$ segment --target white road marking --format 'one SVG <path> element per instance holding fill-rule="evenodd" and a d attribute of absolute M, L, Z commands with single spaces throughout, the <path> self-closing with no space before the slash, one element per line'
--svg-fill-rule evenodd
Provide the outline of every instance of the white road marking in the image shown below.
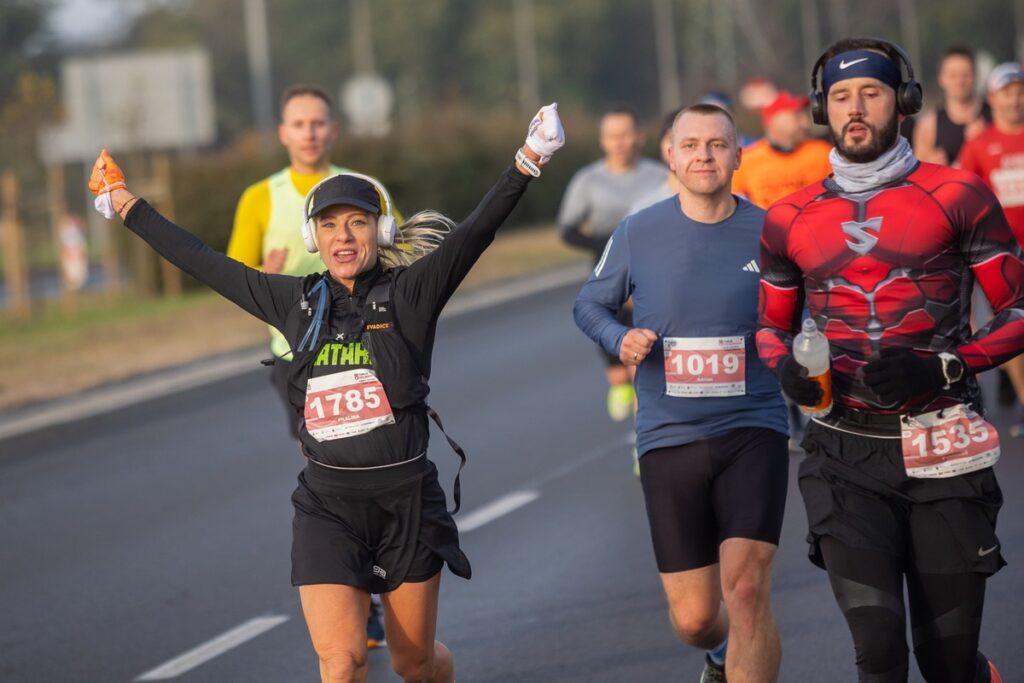
<path fill-rule="evenodd" d="M 154 681 L 174 678 L 254 638 L 288 620 L 289 616 L 277 615 L 252 619 L 145 673 L 139 676 L 135 681 Z"/>
<path fill-rule="evenodd" d="M 560 467 L 554 468 L 541 477 L 527 484 L 528 488 L 539 489 L 550 483 L 567 475 L 583 466 L 612 454 L 621 452 L 622 448 L 627 447 L 632 448 L 635 444 L 635 432 L 631 430 L 621 438 L 613 441 L 604 447 L 597 449 L 566 463 Z"/>
<path fill-rule="evenodd" d="M 168 370 L 148 379 L 132 380 L 110 387 L 91 390 L 28 410 L 26 414 L 0 419 L 0 440 L 52 426 L 95 416 L 138 403 L 246 373 L 257 368 L 259 361 L 268 357 L 270 353 L 262 347 L 232 354 L 221 359 Z M 452 300 L 442 313 L 441 318 L 449 318 L 487 308 L 576 282 L 581 282 L 589 271 L 585 264 L 567 267 L 530 277 L 469 292 Z"/>
<path fill-rule="evenodd" d="M 467 533 L 483 526 L 539 498 L 539 492 L 532 490 L 516 491 L 503 496 L 480 508 L 464 515 L 460 515 L 456 522 L 460 533 Z"/>
<path fill-rule="evenodd" d="M 590 268 L 585 262 L 498 285 L 469 291 L 456 296 L 442 311 L 441 319 L 449 318 L 502 304 L 514 300 L 573 283 L 582 283 L 590 273 Z"/>
<path fill-rule="evenodd" d="M 480 528 L 540 498 L 539 488 L 580 468 L 587 464 L 611 454 L 633 444 L 635 435 L 631 432 L 622 438 L 582 456 L 550 471 L 544 476 L 531 483 L 528 488 L 509 493 L 476 510 L 460 515 L 457 524 L 460 533 L 467 533 Z M 288 620 L 288 616 L 278 615 L 252 619 L 139 676 L 135 681 L 154 681 L 174 678 L 248 641 Z"/>
<path fill-rule="evenodd" d="M 632 446 L 635 441 L 635 434 L 631 432 L 623 438 L 569 462 L 558 468 L 553 469 L 544 476 L 529 483 L 525 489 L 509 493 L 476 510 L 459 515 L 456 521 L 460 533 L 467 533 L 483 526 L 532 502 L 541 496 L 538 489 L 551 482 L 562 477 L 583 466 L 620 450 L 625 446 Z"/>

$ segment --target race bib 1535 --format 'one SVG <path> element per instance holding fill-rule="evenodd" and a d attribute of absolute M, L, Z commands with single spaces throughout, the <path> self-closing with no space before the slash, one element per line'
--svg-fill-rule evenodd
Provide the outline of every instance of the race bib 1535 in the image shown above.
<path fill-rule="evenodd" d="M 952 407 L 915 416 L 901 416 L 902 436 L 901 442 L 905 468 L 909 478 L 947 478 L 993 466 L 1000 456 L 1000 448 L 997 430 L 975 412 L 961 404 Z"/>

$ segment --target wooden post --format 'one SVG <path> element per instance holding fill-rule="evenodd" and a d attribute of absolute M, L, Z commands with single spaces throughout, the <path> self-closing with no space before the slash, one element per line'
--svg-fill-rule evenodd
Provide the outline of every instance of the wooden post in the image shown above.
<path fill-rule="evenodd" d="M 122 287 L 121 278 L 121 260 L 118 245 L 117 232 L 111 226 L 111 221 L 102 220 L 99 230 L 102 241 L 102 265 L 105 296 L 108 301 L 116 301 L 120 296 Z"/>
<path fill-rule="evenodd" d="M 135 293 L 145 298 L 152 297 L 157 294 L 157 287 L 156 256 L 145 240 L 130 232 L 131 265 L 132 279 L 135 286 Z M 132 182 L 131 188 L 133 192 L 152 201 L 153 197 L 151 189 L 152 185 L 147 178 L 144 152 L 136 151 L 131 153 L 125 153 L 122 165 L 126 175 Z"/>
<path fill-rule="evenodd" d="M 77 310 L 77 290 L 71 286 L 66 276 L 62 261 L 62 243 L 61 226 L 67 215 L 67 208 L 64 195 L 65 191 L 65 184 L 63 167 L 59 164 L 55 164 L 47 168 L 47 194 L 52 232 L 53 246 L 61 284 L 59 301 L 61 309 L 66 313 L 71 313 Z"/>
<path fill-rule="evenodd" d="M 153 262 L 153 254 L 149 246 L 144 240 L 133 233 L 130 238 L 132 253 L 132 264 L 133 278 L 140 294 L 147 297 L 155 295 L 157 290 L 156 283 L 156 274 Z"/>
<path fill-rule="evenodd" d="M 30 314 L 30 306 L 28 284 L 28 273 L 25 254 L 24 229 L 18 218 L 18 184 L 12 170 L 5 170 L 0 178 L 0 203 L 2 210 L 0 221 L 3 227 L 2 231 L 5 263 L 5 281 L 7 292 L 7 307 L 19 318 L 28 318 Z"/>
<path fill-rule="evenodd" d="M 156 154 L 153 160 L 153 187 L 159 189 L 155 198 L 155 207 L 169 220 L 174 220 L 174 208 L 170 159 L 166 153 Z M 182 294 L 182 280 L 181 271 L 165 259 L 160 258 L 161 274 L 165 294 L 172 298 L 180 298 Z"/>

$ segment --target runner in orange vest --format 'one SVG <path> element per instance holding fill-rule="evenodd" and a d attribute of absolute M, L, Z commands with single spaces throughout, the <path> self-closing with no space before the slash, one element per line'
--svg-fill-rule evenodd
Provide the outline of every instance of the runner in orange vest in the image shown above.
<path fill-rule="evenodd" d="M 827 177 L 831 172 L 828 157 L 831 147 L 826 141 L 809 138 L 810 122 L 807 98 L 795 96 L 785 91 L 780 91 L 774 100 L 761 111 L 766 136 L 743 150 L 742 164 L 733 176 L 732 187 L 733 192 L 744 196 L 757 206 L 766 208 L 779 199 Z"/>

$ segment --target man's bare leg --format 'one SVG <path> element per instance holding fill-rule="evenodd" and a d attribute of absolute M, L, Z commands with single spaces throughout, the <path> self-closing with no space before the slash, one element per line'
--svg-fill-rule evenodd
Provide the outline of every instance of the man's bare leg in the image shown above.
<path fill-rule="evenodd" d="M 674 630 L 680 639 L 688 645 L 705 650 L 715 648 L 726 639 L 729 629 L 729 619 L 722 605 L 722 594 L 719 575 L 719 564 L 691 570 L 660 574 L 668 603 L 670 620 Z"/>
<path fill-rule="evenodd" d="M 720 547 L 721 575 L 722 592 L 729 616 L 729 648 L 726 660 L 726 676 L 730 683 L 773 683 L 777 681 L 781 658 L 781 645 L 771 606 L 772 563 L 777 547 L 770 543 L 738 538 L 724 540 Z"/>

